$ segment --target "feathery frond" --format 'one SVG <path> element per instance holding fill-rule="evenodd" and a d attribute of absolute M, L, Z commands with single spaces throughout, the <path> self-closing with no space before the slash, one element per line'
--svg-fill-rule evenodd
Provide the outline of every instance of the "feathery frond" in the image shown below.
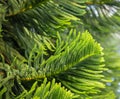
<path fill-rule="evenodd" d="M 56 83 L 54 78 L 52 81 L 53 82 L 47 82 L 47 79 L 44 79 L 44 81 L 39 87 L 38 84 L 39 83 L 35 82 L 29 91 L 25 90 L 23 90 L 25 91 L 14 99 L 19 99 L 23 98 L 28 99 L 32 98 L 35 99 L 71 99 L 77 96 L 74 95 L 74 94 L 67 90 L 63 87 L 62 88 L 60 83 Z"/>
<path fill-rule="evenodd" d="M 119 0 L 1 0 L 0 3 L 0 98 L 13 99 L 13 98 L 20 99 L 24 98 L 43 99 L 73 99 L 71 98 L 80 99 L 91 99 L 110 98 L 114 99 L 115 97 L 114 92 L 109 90 L 111 86 L 105 86 L 112 83 L 108 79 L 115 76 L 108 75 L 110 70 L 114 73 L 114 70 L 118 69 L 119 71 L 119 66 L 117 60 L 112 61 L 109 59 L 114 59 L 113 55 L 108 58 L 107 55 L 110 55 L 111 51 L 112 50 L 108 51 L 107 44 L 104 43 L 109 36 L 111 32 L 118 32 L 120 23 L 119 21 L 119 17 L 120 4 Z M 90 33 L 86 31 L 86 29 L 90 31 Z M 105 34 L 108 37 L 104 38 Z M 104 51 L 102 47 L 106 48 Z M 98 40 L 100 44 L 96 42 Z M 93 39 L 92 34 L 94 37 Z M 103 51 L 105 54 L 104 56 Z M 105 68 L 108 67 L 109 69 Z M 113 66 L 110 65 L 113 64 Z"/>

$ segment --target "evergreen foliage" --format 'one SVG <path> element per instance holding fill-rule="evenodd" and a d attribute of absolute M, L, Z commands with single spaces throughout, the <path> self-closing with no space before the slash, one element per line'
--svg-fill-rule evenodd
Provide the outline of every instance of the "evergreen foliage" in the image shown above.
<path fill-rule="evenodd" d="M 116 92 L 118 82 L 120 81 L 119 77 L 120 65 L 119 58 L 120 60 L 120 55 L 118 55 L 116 49 L 117 41 L 120 41 L 117 37 L 113 38 L 116 34 L 119 36 L 120 14 L 120 0 L 1 0 L 0 3 L 0 99 L 114 99 L 119 97 Z M 114 41 L 116 38 L 116 42 L 108 42 L 108 40 Z"/>

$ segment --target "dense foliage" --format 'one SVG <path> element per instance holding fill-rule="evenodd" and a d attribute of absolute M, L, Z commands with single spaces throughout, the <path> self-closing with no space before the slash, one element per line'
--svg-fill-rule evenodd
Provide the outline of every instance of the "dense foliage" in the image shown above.
<path fill-rule="evenodd" d="M 120 55 L 117 53 L 120 39 L 119 31 L 120 19 L 120 0 L 0 0 L 0 99 L 53 99 L 115 99 L 120 97 L 117 90 L 120 79 L 119 80 L 120 64 Z"/>

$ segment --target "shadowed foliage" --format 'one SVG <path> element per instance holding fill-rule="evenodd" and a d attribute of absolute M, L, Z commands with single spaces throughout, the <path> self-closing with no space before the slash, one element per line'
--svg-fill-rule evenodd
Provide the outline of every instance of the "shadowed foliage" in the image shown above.
<path fill-rule="evenodd" d="M 9 99 L 115 99 L 120 97 L 117 91 L 118 88 L 120 67 L 120 56 L 117 51 L 119 39 L 120 12 L 120 0 L 1 0 L 0 3 L 0 98 Z"/>

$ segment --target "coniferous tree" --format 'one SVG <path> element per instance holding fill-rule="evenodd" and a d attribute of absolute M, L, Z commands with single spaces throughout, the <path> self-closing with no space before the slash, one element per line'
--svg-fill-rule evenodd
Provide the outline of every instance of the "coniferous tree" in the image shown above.
<path fill-rule="evenodd" d="M 118 87 L 117 84 L 119 83 L 120 61 L 119 63 L 120 57 L 117 51 L 117 47 L 119 40 L 120 10 L 120 0 L 0 0 L 0 99 L 4 98 L 5 99 L 111 99 L 120 98 L 116 91 Z"/>

